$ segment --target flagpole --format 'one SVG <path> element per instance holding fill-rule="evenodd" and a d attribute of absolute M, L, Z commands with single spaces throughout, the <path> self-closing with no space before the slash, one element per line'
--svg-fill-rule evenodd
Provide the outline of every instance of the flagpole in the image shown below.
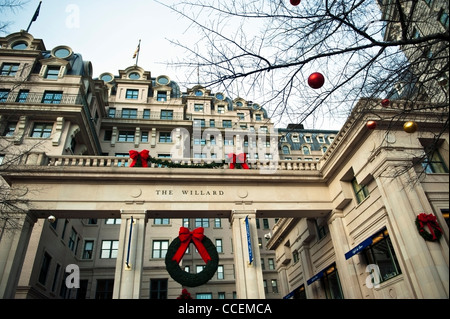
<path fill-rule="evenodd" d="M 38 6 L 28 26 L 26 30 L 26 32 L 28 32 L 31 26 L 32 22 L 36 21 L 37 18 L 39 14 L 40 9 L 42 2 L 43 1 L 40 1 Z"/>
<path fill-rule="evenodd" d="M 137 66 L 139 57 L 140 50 L 140 46 L 141 40 L 139 40 L 138 48 L 137 50 L 136 61 L 135 66 Z"/>

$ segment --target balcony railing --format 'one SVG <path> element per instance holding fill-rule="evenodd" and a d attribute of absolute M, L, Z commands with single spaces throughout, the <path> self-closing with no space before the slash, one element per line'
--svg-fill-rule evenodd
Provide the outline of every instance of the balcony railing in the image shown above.
<path fill-rule="evenodd" d="M 1 97 L 0 103 L 13 103 L 50 104 L 73 105 L 82 105 L 82 96 L 78 94 L 70 94 L 51 92 L 53 93 L 44 92 L 40 93 L 28 92 L 30 93 L 13 92 L 8 94 Z"/>
<path fill-rule="evenodd" d="M 49 166 L 58 167 L 58 166 L 71 167 L 127 167 L 131 164 L 132 160 L 128 157 L 100 156 L 56 155 L 47 155 L 43 153 L 31 153 L 22 157 L 20 164 L 29 165 Z M 258 170 L 262 169 L 279 170 L 314 171 L 320 170 L 320 163 L 315 161 L 274 160 L 272 161 L 251 161 L 247 162 L 250 170 Z M 184 165 L 193 165 L 210 164 L 214 162 L 214 159 L 198 159 L 186 158 L 174 160 L 168 159 L 161 159 L 173 163 Z M 162 169 L 167 168 L 167 165 L 150 162 L 148 168 L 153 168 Z M 226 169 L 230 166 L 227 163 L 215 169 Z"/>

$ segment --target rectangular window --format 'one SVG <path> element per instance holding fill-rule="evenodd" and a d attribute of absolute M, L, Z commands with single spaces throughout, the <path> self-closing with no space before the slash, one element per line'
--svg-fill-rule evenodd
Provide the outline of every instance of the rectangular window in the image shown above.
<path fill-rule="evenodd" d="M 171 132 L 160 132 L 159 135 L 159 142 L 162 143 L 171 143 L 172 141 L 171 136 Z"/>
<path fill-rule="evenodd" d="M 109 218 L 105 220 L 105 224 L 110 225 L 121 224 L 121 218 Z M 117 155 L 118 154 L 114 155 L 117 156 Z M 128 154 L 127 155 L 128 157 Z"/>
<path fill-rule="evenodd" d="M 431 152 L 427 152 L 425 160 L 421 163 L 424 169 L 427 174 L 440 173 L 448 173 L 448 169 L 445 164 L 440 154 L 436 149 L 435 151 Z"/>
<path fill-rule="evenodd" d="M 147 132 L 141 132 L 141 142 L 147 142 L 149 141 L 148 138 L 149 133 Z"/>
<path fill-rule="evenodd" d="M 29 90 L 20 90 L 17 96 L 16 101 L 16 102 L 21 103 L 25 103 L 27 99 L 29 92 Z"/>
<path fill-rule="evenodd" d="M 194 127 L 205 127 L 205 119 L 194 119 L 193 124 Z"/>
<path fill-rule="evenodd" d="M 441 9 L 439 13 L 438 18 L 439 22 L 443 25 L 442 26 L 448 30 L 449 28 L 449 14 L 442 9 Z"/>
<path fill-rule="evenodd" d="M 117 258 L 117 256 L 119 241 L 117 240 L 103 240 L 102 243 L 101 249 L 101 253 L 100 258 L 105 259 Z"/>
<path fill-rule="evenodd" d="M 68 241 L 68 245 L 69 249 L 73 251 L 75 250 L 75 246 L 77 235 L 77 233 L 73 227 L 71 233 L 71 234 Z"/>
<path fill-rule="evenodd" d="M 343 295 L 337 270 L 335 264 L 331 265 L 328 269 L 324 270 L 324 274 L 322 278 L 321 279 L 322 284 L 324 288 L 327 299 L 343 299 Z"/>
<path fill-rule="evenodd" d="M 401 270 L 391 241 L 388 232 L 386 228 L 380 232 L 372 236 L 372 244 L 364 250 L 364 254 L 368 265 L 372 264 L 376 264 L 379 269 L 379 278 L 381 283 L 401 274 Z M 374 276 L 378 275 L 375 272 L 373 275 Z"/>
<path fill-rule="evenodd" d="M 216 249 L 218 253 L 223 253 L 222 239 L 216 239 L 215 241 Z"/>
<path fill-rule="evenodd" d="M 168 279 L 151 279 L 150 282 L 150 299 L 167 299 L 168 285 Z"/>
<path fill-rule="evenodd" d="M 108 117 L 111 118 L 115 118 L 116 112 L 116 108 L 112 107 L 111 106 L 108 110 Z"/>
<path fill-rule="evenodd" d="M 41 263 L 41 268 L 39 274 L 38 280 L 41 284 L 45 285 L 49 269 L 52 257 L 51 259 L 51 256 L 46 252 L 45 251 L 43 258 L 42 265 Z"/>
<path fill-rule="evenodd" d="M 194 111 L 197 112 L 203 112 L 204 108 L 204 105 L 202 104 L 194 104 Z"/>
<path fill-rule="evenodd" d="M 157 94 L 157 101 L 167 101 L 167 92 L 165 91 L 158 91 Z"/>
<path fill-rule="evenodd" d="M 165 120 L 172 120 L 173 118 L 173 110 L 161 110 L 161 112 L 160 119 Z"/>
<path fill-rule="evenodd" d="M 31 137 L 36 138 L 47 138 L 51 136 L 52 131 L 53 127 L 53 123 L 35 123 L 32 130 L 31 135 Z"/>
<path fill-rule="evenodd" d="M 143 119 L 150 119 L 150 109 L 144 109 L 143 112 Z"/>
<path fill-rule="evenodd" d="M 217 112 L 220 114 L 224 114 L 225 112 L 225 107 L 223 106 L 218 106 L 217 108 Z"/>
<path fill-rule="evenodd" d="M 215 228 L 219 228 L 223 227 L 221 225 L 221 218 L 215 218 L 214 221 L 214 226 Z"/>
<path fill-rule="evenodd" d="M 222 280 L 224 279 L 224 267 L 223 265 L 219 265 L 217 269 L 217 279 Z"/>
<path fill-rule="evenodd" d="M 82 257 L 82 259 L 92 259 L 93 255 L 93 253 L 94 241 L 90 240 L 86 240 L 84 244 L 83 252 Z"/>
<path fill-rule="evenodd" d="M 212 299 L 212 293 L 196 293 L 196 299 Z"/>
<path fill-rule="evenodd" d="M 222 122 L 222 126 L 225 128 L 231 128 L 232 126 L 232 121 L 230 120 L 223 120 Z"/>
<path fill-rule="evenodd" d="M 214 119 L 210 119 L 210 127 L 215 127 L 215 120 Z"/>
<path fill-rule="evenodd" d="M 269 220 L 266 218 L 264 218 L 263 221 L 263 228 L 265 229 L 269 229 Z"/>
<path fill-rule="evenodd" d="M 135 133 L 134 131 L 119 131 L 118 140 L 120 142 L 132 142 L 134 141 Z"/>
<path fill-rule="evenodd" d="M 170 223 L 170 218 L 155 218 L 154 221 L 154 225 L 169 225 Z"/>
<path fill-rule="evenodd" d="M 114 283 L 114 279 L 97 279 L 97 283 L 95 295 L 95 299 L 112 299 L 113 293 Z"/>
<path fill-rule="evenodd" d="M 367 186 L 365 185 L 363 186 L 359 185 L 356 179 L 357 178 L 353 178 L 351 182 L 356 196 L 357 202 L 358 204 L 362 202 L 363 200 L 369 196 L 369 192 Z"/>
<path fill-rule="evenodd" d="M 261 114 L 255 114 L 255 120 L 257 121 L 261 121 L 262 117 L 261 119 Z"/>
<path fill-rule="evenodd" d="M 165 258 L 169 244 L 169 241 L 165 240 L 155 240 L 153 241 L 152 258 Z"/>
<path fill-rule="evenodd" d="M 196 218 L 195 221 L 195 228 L 199 227 L 208 228 L 209 226 L 209 219 L 207 218 Z"/>
<path fill-rule="evenodd" d="M 274 293 L 278 293 L 278 286 L 277 281 L 276 279 L 272 279 L 271 281 L 272 291 Z"/>
<path fill-rule="evenodd" d="M 137 118 L 137 109 L 131 109 L 126 108 L 122 109 L 122 118 L 133 118 L 133 119 Z"/>
<path fill-rule="evenodd" d="M 138 97 L 139 91 L 136 89 L 127 89 L 126 92 L 126 99 L 138 99 Z"/>
<path fill-rule="evenodd" d="M 20 63 L 4 63 L 2 66 L 1 71 L 1 75 L 4 76 L 15 76 L 19 68 Z"/>
<path fill-rule="evenodd" d="M 275 270 L 275 263 L 273 258 L 268 258 L 269 269 L 271 270 Z"/>
<path fill-rule="evenodd" d="M 60 104 L 60 103 L 62 99 L 63 92 L 61 91 L 46 91 L 43 96 L 42 103 L 47 104 Z"/>
<path fill-rule="evenodd" d="M 8 122 L 2 135 L 5 136 L 13 136 L 17 125 L 17 122 Z"/>
<path fill-rule="evenodd" d="M 45 76 L 46 80 L 47 79 L 55 80 L 59 78 L 58 77 L 60 70 L 60 66 L 48 66 L 47 69 Z"/>
<path fill-rule="evenodd" d="M 0 89 L 0 103 L 6 103 L 7 101 L 8 95 L 9 97 L 10 90 L 6 89 Z"/>

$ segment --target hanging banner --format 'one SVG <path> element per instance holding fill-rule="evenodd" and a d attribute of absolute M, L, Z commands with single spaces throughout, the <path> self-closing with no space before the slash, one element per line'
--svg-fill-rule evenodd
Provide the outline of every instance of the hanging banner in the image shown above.
<path fill-rule="evenodd" d="M 245 221 L 247 236 L 248 249 L 249 257 L 249 264 L 251 264 L 253 260 L 252 246 L 251 242 L 251 238 L 249 226 L 248 216 L 246 216 Z"/>
<path fill-rule="evenodd" d="M 126 261 L 126 265 L 129 269 L 131 266 L 129 264 L 130 251 L 131 247 L 132 232 L 133 226 L 133 217 L 131 216 L 130 224 L 130 228 L 128 244 L 127 254 Z"/>

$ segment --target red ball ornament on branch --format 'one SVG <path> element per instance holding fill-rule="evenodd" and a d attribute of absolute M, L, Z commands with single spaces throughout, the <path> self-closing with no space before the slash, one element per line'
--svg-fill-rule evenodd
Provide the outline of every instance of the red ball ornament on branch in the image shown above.
<path fill-rule="evenodd" d="M 317 72 L 313 72 L 308 78 L 308 83 L 310 87 L 314 89 L 318 89 L 322 87 L 325 81 L 325 80 L 324 76 L 321 73 Z"/>
<path fill-rule="evenodd" d="M 384 99 L 381 101 L 381 105 L 384 107 L 386 107 L 390 105 L 390 100 L 388 99 Z"/>
<path fill-rule="evenodd" d="M 372 130 L 376 128 L 377 126 L 377 122 L 372 120 L 369 120 L 366 124 L 366 126 L 367 128 Z"/>
<path fill-rule="evenodd" d="M 295 6 L 299 5 L 301 1 L 299 0 L 290 0 L 291 5 Z"/>

